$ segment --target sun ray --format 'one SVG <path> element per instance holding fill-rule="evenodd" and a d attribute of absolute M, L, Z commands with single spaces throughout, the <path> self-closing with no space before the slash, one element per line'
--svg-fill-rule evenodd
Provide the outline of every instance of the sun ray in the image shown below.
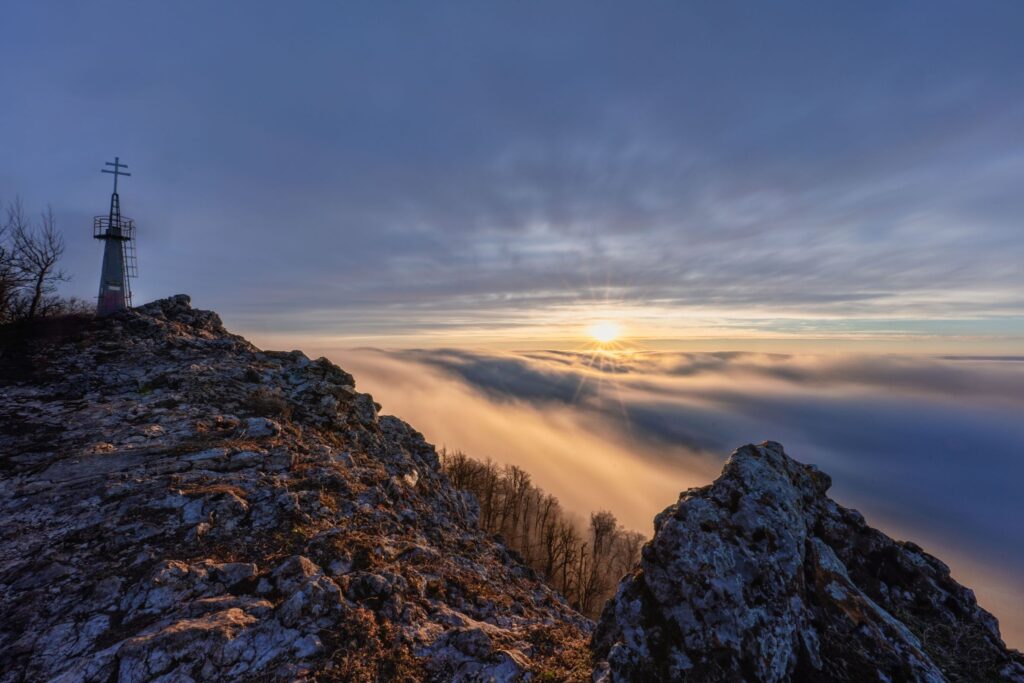
<path fill-rule="evenodd" d="M 603 320 L 593 323 L 587 330 L 588 334 L 595 340 L 601 344 L 609 344 L 616 341 L 621 333 L 621 326 L 616 322 L 607 320 Z"/>

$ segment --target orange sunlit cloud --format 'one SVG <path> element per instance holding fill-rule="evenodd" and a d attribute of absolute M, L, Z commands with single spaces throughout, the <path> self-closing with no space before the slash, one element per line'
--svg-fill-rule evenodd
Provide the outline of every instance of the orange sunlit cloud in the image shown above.
<path fill-rule="evenodd" d="M 1024 408 L 1024 362 L 846 354 L 808 355 L 655 352 L 634 348 L 616 352 L 589 341 L 574 351 L 482 352 L 448 349 L 388 353 L 374 350 L 324 350 L 354 375 L 361 390 L 371 392 L 388 413 L 405 418 L 437 445 L 523 467 L 538 485 L 557 496 L 568 509 L 582 516 L 599 509 L 610 510 L 627 526 L 650 534 L 652 518 L 687 488 L 711 482 L 729 451 L 743 443 L 771 439 L 782 441 L 796 459 L 817 464 L 834 477 L 834 498 L 867 514 L 869 521 L 896 536 L 917 541 L 952 565 L 958 577 L 976 588 L 984 606 L 1000 616 L 1007 641 L 1024 643 L 1024 591 L 1017 581 L 1024 554 L 1019 549 L 992 556 L 991 547 L 1024 547 L 1013 513 L 1020 461 L 1006 460 L 999 444 L 1024 441 L 1024 426 L 1010 418 Z M 995 482 L 984 475 L 998 469 L 1006 474 Z"/>

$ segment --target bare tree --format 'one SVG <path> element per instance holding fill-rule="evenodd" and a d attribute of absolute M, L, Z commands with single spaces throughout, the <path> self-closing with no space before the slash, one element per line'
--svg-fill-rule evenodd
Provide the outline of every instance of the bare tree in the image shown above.
<path fill-rule="evenodd" d="M 543 575 L 551 586 L 562 593 L 574 607 L 589 616 L 596 617 L 607 599 L 613 595 L 619 579 L 636 565 L 645 537 L 641 534 L 623 529 L 611 512 L 601 511 L 591 514 L 588 526 L 562 509 L 557 499 L 534 485 L 527 471 L 512 465 L 499 466 L 491 460 L 478 461 L 459 451 L 442 450 L 439 456 L 452 484 L 472 492 L 480 505 L 480 527 L 490 533 L 501 536 L 505 545 L 519 553 L 524 562 Z"/>
<path fill-rule="evenodd" d="M 14 201 L 9 203 L 5 210 L 3 220 L 0 224 L 0 323 L 7 322 L 13 318 L 19 292 L 24 284 L 14 258 L 14 251 L 9 242 L 11 236 L 15 229 L 22 226 L 26 223 L 20 197 L 16 197 Z"/>
<path fill-rule="evenodd" d="M 6 245 L 4 241 L 6 231 L 5 226 L 0 225 L 0 324 L 10 320 L 14 301 L 20 286 L 17 271 L 13 264 L 10 250 Z"/>
<path fill-rule="evenodd" d="M 63 237 L 56 228 L 55 218 L 50 207 L 41 214 L 41 222 L 38 228 L 25 219 L 20 199 L 8 206 L 8 224 L 11 228 L 12 260 L 15 269 L 23 285 L 27 289 L 28 305 L 24 316 L 32 319 L 40 313 L 46 297 L 55 291 L 57 282 L 68 280 L 68 275 L 57 266 L 65 248 Z"/>

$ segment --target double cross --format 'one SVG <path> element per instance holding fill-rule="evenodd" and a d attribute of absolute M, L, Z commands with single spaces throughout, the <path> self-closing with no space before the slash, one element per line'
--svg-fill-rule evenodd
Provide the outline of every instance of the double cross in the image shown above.
<path fill-rule="evenodd" d="M 121 169 L 126 169 L 128 165 L 119 163 L 119 157 L 115 156 L 115 162 L 105 162 L 105 165 L 114 167 L 113 170 L 107 169 L 101 169 L 101 172 L 115 175 L 114 176 L 114 194 L 117 194 L 117 184 L 118 176 L 131 176 L 131 174 L 123 171 Z"/>

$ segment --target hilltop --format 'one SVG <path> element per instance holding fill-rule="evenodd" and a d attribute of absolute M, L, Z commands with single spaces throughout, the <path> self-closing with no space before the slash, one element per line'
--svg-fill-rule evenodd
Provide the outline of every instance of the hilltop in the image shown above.
<path fill-rule="evenodd" d="M 0 553 L 0 680 L 117 681 L 318 677 L 322 680 L 506 679 L 527 672 L 559 678 L 576 677 L 589 665 L 586 647 L 591 624 L 477 527 L 477 502 L 448 483 L 433 447 L 404 421 L 381 415 L 371 396 L 355 391 L 353 377 L 325 359 L 312 360 L 299 352 L 264 352 L 225 330 L 216 313 L 191 309 L 187 296 L 175 296 L 105 320 L 82 319 L 47 333 L 31 352 L 22 349 L 22 371 L 2 389 Z"/>
<path fill-rule="evenodd" d="M 194 309 L 181 294 L 104 319 L 73 317 L 5 331 L 0 348 L 0 681 L 338 680 L 343 681 L 650 681 L 905 681 L 1024 680 L 1024 658 L 1003 646 L 995 619 L 977 604 L 971 591 L 955 582 L 944 564 L 912 543 L 894 541 L 827 497 L 828 475 L 795 461 L 773 442 L 737 449 L 714 484 L 689 490 L 655 520 L 655 534 L 595 624 L 578 613 L 499 538 L 482 532 L 477 499 L 451 483 L 433 446 L 402 420 L 387 415 L 339 366 L 299 353 L 262 351 L 225 329 L 216 313 Z"/>

